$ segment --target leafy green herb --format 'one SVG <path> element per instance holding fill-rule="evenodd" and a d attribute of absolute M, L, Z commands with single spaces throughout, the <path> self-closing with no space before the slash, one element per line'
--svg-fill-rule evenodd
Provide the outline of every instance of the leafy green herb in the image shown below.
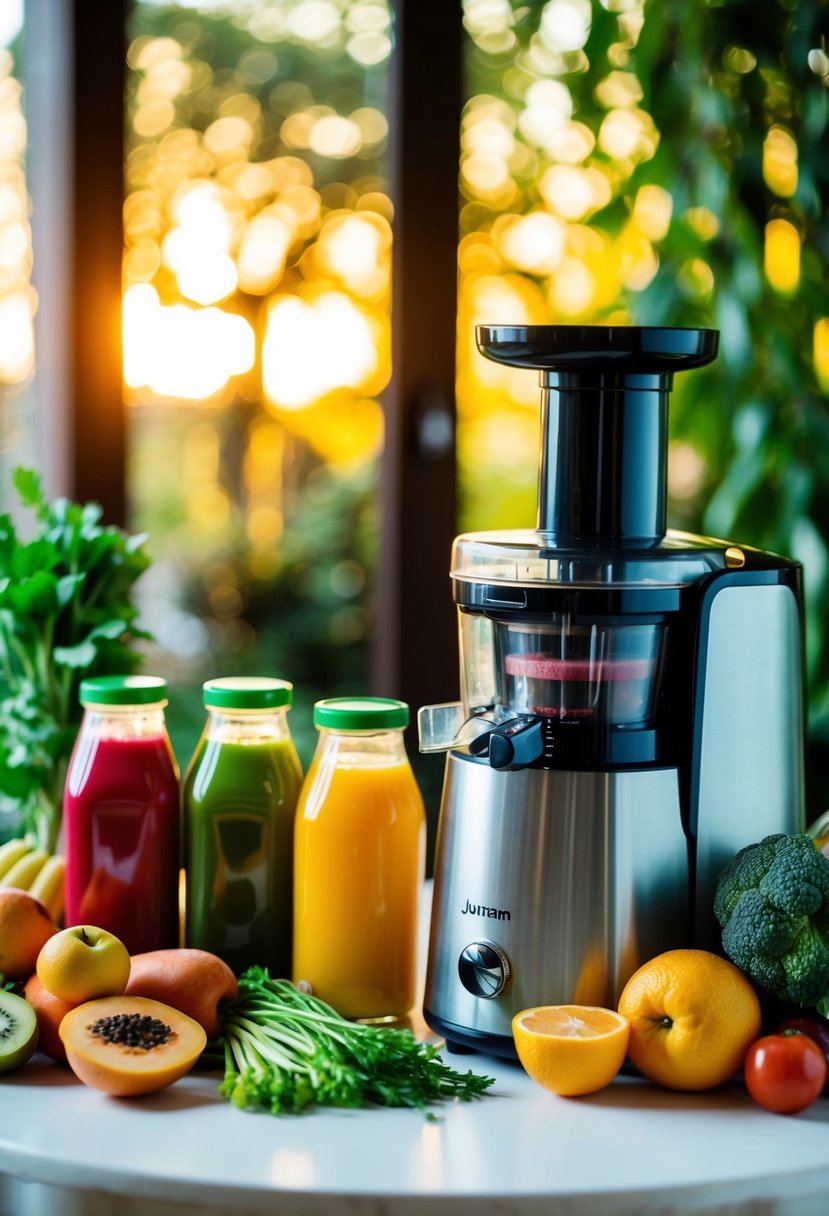
<path fill-rule="evenodd" d="M 28 543 L 19 537 L 9 514 L 0 514 L 0 795 L 19 811 L 22 830 L 42 847 L 54 852 L 60 829 L 63 783 L 81 712 L 77 697 L 80 680 L 89 675 L 130 673 L 140 664 L 133 643 L 150 636 L 135 626 L 137 611 L 130 600 L 134 583 L 150 562 L 143 548 L 146 536 L 130 536 L 116 527 L 101 527 L 101 508 L 93 502 L 82 506 L 61 498 L 50 505 L 44 495 L 40 476 L 29 469 L 16 469 L 12 479 L 22 505 L 34 513 L 35 533 Z"/>
<path fill-rule="evenodd" d="M 220 1087 L 221 1094 L 238 1107 L 260 1108 L 275 1114 L 299 1112 L 313 1104 L 356 1108 L 371 1104 L 422 1108 L 429 1102 L 450 1098 L 468 1100 L 482 1096 L 495 1079 L 469 1072 L 459 1074 L 443 1062 L 435 1046 L 419 1041 L 408 1029 L 351 1023 L 319 999 L 302 993 L 286 980 L 272 979 L 266 969 L 251 966 L 239 979 L 239 996 L 222 1011 L 225 1078 Z"/>

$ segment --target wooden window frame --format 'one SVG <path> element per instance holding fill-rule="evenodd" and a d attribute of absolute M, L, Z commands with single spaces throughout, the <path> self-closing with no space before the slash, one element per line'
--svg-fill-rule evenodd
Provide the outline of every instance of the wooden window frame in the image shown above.
<path fill-rule="evenodd" d="M 379 562 L 375 577 L 375 626 L 369 684 L 373 692 L 403 697 L 413 706 L 457 697 L 457 653 L 448 571 L 456 513 L 454 434 L 459 131 L 461 98 L 461 4 L 397 0 L 392 71 L 391 174 L 395 210 L 393 276 L 393 377 L 384 397 L 386 437 L 381 465 Z M 127 428 L 123 397 L 121 324 L 125 58 L 130 0 L 27 0 L 27 54 L 32 60 L 30 133 L 38 166 L 33 179 L 33 243 L 44 305 L 36 327 L 40 384 L 38 445 L 48 491 L 100 502 L 109 523 L 126 523 Z M 69 216 L 62 215 L 70 252 L 57 267 L 55 252 L 61 197 L 70 199 Z"/>

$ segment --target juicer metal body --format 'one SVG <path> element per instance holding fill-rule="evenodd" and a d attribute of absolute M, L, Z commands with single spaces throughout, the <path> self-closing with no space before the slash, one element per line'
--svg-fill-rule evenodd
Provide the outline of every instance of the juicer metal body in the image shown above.
<path fill-rule="evenodd" d="M 738 849 L 773 832 L 803 830 L 803 692 L 800 678 L 802 642 L 797 567 L 785 562 L 778 567 L 725 573 L 712 580 L 685 626 L 695 634 L 694 681 L 688 686 L 693 737 L 676 766 L 577 771 L 535 768 L 505 773 L 460 750 L 448 753 L 435 862 L 435 881 L 424 1009 L 425 1020 L 453 1045 L 468 1045 L 512 1055 L 511 1017 L 533 1005 L 577 1003 L 615 1008 L 623 984 L 640 965 L 663 950 L 690 945 L 717 950 L 719 938 L 711 909 L 717 873 Z"/>
<path fill-rule="evenodd" d="M 684 933 L 688 910 L 687 853 L 680 820 L 676 771 L 609 773 L 527 769 L 520 773 L 496 772 L 484 761 L 454 751 L 448 755 L 432 915 L 432 945 L 424 1004 L 426 1019 L 452 1043 L 471 1039 L 498 1052 L 500 1039 L 510 1044 L 512 1014 L 533 1005 L 574 1003 L 603 1006 L 644 957 L 660 952 L 667 935 Z"/>
<path fill-rule="evenodd" d="M 423 1016 L 450 1044 L 514 1055 L 510 1020 L 520 1009 L 545 1004 L 616 1005 L 621 989 L 638 966 L 664 950 L 685 946 L 720 948 L 712 907 L 717 874 L 738 849 L 771 833 L 804 829 L 802 573 L 797 562 L 729 542 L 671 532 L 666 528 L 667 406 L 674 371 L 703 366 L 717 355 L 715 331 L 594 327 L 483 327 L 477 332 L 480 350 L 496 362 L 541 370 L 542 432 L 538 525 L 535 533 L 472 533 L 456 538 L 452 559 L 452 590 L 459 611 L 462 702 L 421 710 L 421 749 L 448 751 L 434 866 L 434 890 Z"/>

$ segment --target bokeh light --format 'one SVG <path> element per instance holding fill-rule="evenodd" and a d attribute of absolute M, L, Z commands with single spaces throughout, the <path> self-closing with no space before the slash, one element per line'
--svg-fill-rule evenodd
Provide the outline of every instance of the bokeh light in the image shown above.
<path fill-rule="evenodd" d="M 820 385 L 824 391 L 829 392 L 829 317 L 820 317 L 814 325 L 812 356 L 815 369 Z"/>
<path fill-rule="evenodd" d="M 254 366 L 260 368 L 264 397 L 281 410 L 306 408 L 343 386 L 360 393 L 379 391 L 388 376 L 387 339 L 391 254 L 390 206 L 376 179 L 366 177 L 356 190 L 346 184 L 358 163 L 382 154 L 388 138 L 388 118 L 376 104 L 336 106 L 309 86 L 307 71 L 299 79 L 284 71 L 286 47 L 302 44 L 318 54 L 337 53 L 376 67 L 390 51 L 391 14 L 385 0 L 279 0 L 260 13 L 238 11 L 235 19 L 260 40 L 243 51 L 235 68 L 215 67 L 199 53 L 198 26 L 135 38 L 127 55 L 134 74 L 133 137 L 127 167 L 129 189 L 125 205 L 125 379 L 128 387 L 183 400 L 213 400 Z M 221 316 L 227 317 L 224 358 L 214 352 L 194 369 L 190 356 Z M 337 371 L 322 369 L 316 352 L 339 341 L 346 336 Z M 177 335 L 182 355 L 177 371 L 172 366 L 163 327 Z M 251 324 L 245 300 L 265 302 L 260 324 Z M 261 350 L 251 356 L 250 341 L 258 331 Z M 338 182 L 339 165 L 347 166 L 345 181 Z M 157 350 L 146 335 L 157 334 Z"/>
<path fill-rule="evenodd" d="M 767 279 L 776 292 L 787 295 L 796 291 L 800 280 L 800 266 L 801 244 L 800 236 L 794 225 L 787 220 L 779 218 L 770 221 L 765 227 L 764 268 Z"/>
<path fill-rule="evenodd" d="M 0 45 L 0 385 L 17 386 L 29 381 L 34 368 L 34 320 L 36 297 L 31 285 L 32 257 L 32 239 L 29 218 L 30 208 L 25 175 L 25 158 L 27 130 L 23 109 L 22 83 L 14 76 L 15 65 L 11 52 Z M 7 15 L 6 37 L 11 38 L 19 26 L 20 15 L 11 4 Z"/>
<path fill-rule="evenodd" d="M 131 389 L 146 387 L 159 396 L 195 400 L 207 399 L 218 393 L 231 377 L 249 370 L 255 364 L 254 332 L 245 319 L 214 308 L 194 309 L 183 304 L 163 305 L 155 289 L 148 284 L 136 284 L 126 291 L 123 303 L 123 336 L 124 380 Z"/>
<path fill-rule="evenodd" d="M 764 179 L 769 189 L 781 197 L 789 198 L 796 192 L 798 180 L 798 158 L 797 145 L 790 131 L 779 125 L 774 125 L 769 130 L 764 141 L 762 166 Z"/>
<path fill-rule="evenodd" d="M 262 378 L 266 399 L 281 410 L 294 410 L 309 406 L 337 389 L 344 387 L 363 392 L 369 391 L 376 384 L 381 362 L 378 330 L 372 319 L 343 292 L 326 291 L 308 302 L 295 296 L 275 297 L 269 306 L 262 345 Z"/>
<path fill-rule="evenodd" d="M 590 0 L 548 0 L 544 7 L 540 24 L 540 38 L 547 49 L 559 52 L 568 52 L 580 50 L 585 44 L 591 27 L 592 12 Z"/>

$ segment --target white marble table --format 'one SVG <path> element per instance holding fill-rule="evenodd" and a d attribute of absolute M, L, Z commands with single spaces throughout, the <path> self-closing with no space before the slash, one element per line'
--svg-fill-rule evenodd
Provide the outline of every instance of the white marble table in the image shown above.
<path fill-rule="evenodd" d="M 829 1210 L 829 1101 L 822 1100 L 798 1117 L 775 1116 L 756 1107 L 738 1084 L 704 1095 L 677 1095 L 636 1080 L 620 1079 L 603 1092 L 577 1101 L 558 1098 L 536 1087 L 518 1066 L 480 1056 L 454 1057 L 454 1064 L 496 1076 L 492 1095 L 472 1104 L 457 1103 L 431 1108 L 436 1121 L 410 1110 L 320 1111 L 296 1118 L 236 1111 L 217 1096 L 218 1073 L 193 1074 L 166 1091 L 143 1099 L 116 1100 L 83 1087 L 71 1074 L 38 1057 L 22 1071 L 0 1078 L 0 1206 L 1 1216 L 146 1216 L 238 1213 L 247 1216 L 426 1216 L 520 1216 L 540 1213 L 594 1216 L 707 1211 L 822 1216 Z"/>

